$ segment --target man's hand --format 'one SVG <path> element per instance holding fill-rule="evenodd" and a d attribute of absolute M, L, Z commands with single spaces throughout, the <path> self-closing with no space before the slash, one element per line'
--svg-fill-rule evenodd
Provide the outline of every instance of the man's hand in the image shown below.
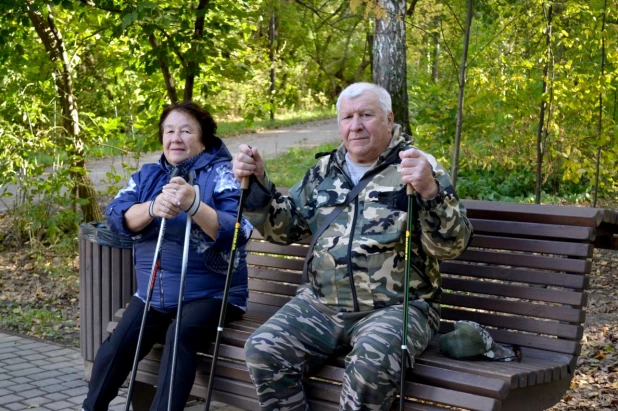
<path fill-rule="evenodd" d="M 264 166 L 264 161 L 257 148 L 243 144 L 239 146 L 239 151 L 233 161 L 233 173 L 238 180 L 242 180 L 243 177 L 254 175 L 261 181 L 263 181 L 265 175 Z"/>
<path fill-rule="evenodd" d="M 407 184 L 411 184 L 415 191 L 423 198 L 427 200 L 434 198 L 438 193 L 438 187 L 434 178 L 431 165 L 425 155 L 419 150 L 412 148 L 399 153 L 401 161 L 401 167 L 402 181 Z"/>

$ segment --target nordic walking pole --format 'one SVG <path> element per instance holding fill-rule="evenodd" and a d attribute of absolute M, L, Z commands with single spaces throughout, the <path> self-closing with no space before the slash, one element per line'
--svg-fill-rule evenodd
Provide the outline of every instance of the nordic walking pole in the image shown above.
<path fill-rule="evenodd" d="M 234 269 L 234 263 L 236 251 L 238 234 L 240 230 L 243 207 L 244 200 L 249 187 L 250 179 L 249 175 L 242 178 L 241 185 L 241 192 L 238 207 L 237 219 L 235 225 L 229 262 L 222 303 L 213 356 L 211 366 L 209 378 L 205 409 L 207 411 L 209 410 L 214 380 L 214 377 L 220 343 L 220 338 L 222 333 L 225 320 L 227 301 L 232 278 L 232 274 Z"/>
<path fill-rule="evenodd" d="M 414 189 L 411 184 L 407 184 L 408 208 L 408 217 L 406 233 L 404 288 L 403 319 L 403 327 L 401 347 L 402 351 L 400 390 L 400 403 L 399 410 L 404 411 L 404 398 L 405 378 L 407 366 L 407 355 L 408 321 L 409 311 L 408 313 L 409 299 L 410 267 L 411 263 L 410 258 L 412 250 L 411 239 L 411 235 L 413 227 L 413 215 Z"/>
<path fill-rule="evenodd" d="M 182 309 L 182 305 L 184 297 L 184 291 L 188 259 L 192 218 L 188 213 L 187 215 L 185 233 L 183 247 L 182 265 L 180 281 L 179 292 L 177 307 L 175 331 L 172 354 L 172 358 L 170 376 L 168 404 L 167 410 L 171 411 L 173 395 L 175 372 L 178 347 L 178 343 L 181 320 Z M 198 184 L 194 184 L 195 196 L 195 201 L 200 201 L 200 190 Z M 192 182 L 195 182 L 195 173 L 191 171 L 191 177 L 188 179 Z"/>
<path fill-rule="evenodd" d="M 139 355 L 148 312 L 152 298 L 152 292 L 154 288 L 154 284 L 156 279 L 156 275 L 159 268 L 159 261 L 166 224 L 166 220 L 164 217 L 161 222 L 157 243 L 153 260 L 152 268 L 147 292 L 145 305 L 140 327 L 136 350 L 132 368 L 125 406 L 125 411 L 129 411 L 129 408 L 139 360 Z M 171 174 L 170 179 L 179 174 L 179 168 L 174 167 Z"/>

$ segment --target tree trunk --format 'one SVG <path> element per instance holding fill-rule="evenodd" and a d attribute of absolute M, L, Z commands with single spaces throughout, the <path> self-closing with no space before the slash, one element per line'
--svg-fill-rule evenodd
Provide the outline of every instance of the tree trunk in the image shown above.
<path fill-rule="evenodd" d="M 395 122 L 401 125 L 405 133 L 410 134 L 407 85 L 406 51 L 405 30 L 406 0 L 388 0 L 383 2 L 388 14 L 389 19 L 380 20 L 376 19 L 374 33 L 373 56 L 373 81 L 387 90 L 391 94 Z"/>
<path fill-rule="evenodd" d="M 551 57 L 551 41 L 552 19 L 552 5 L 549 3 L 547 15 L 546 42 L 547 47 L 546 54 L 546 60 L 543 71 L 543 78 L 542 99 L 540 111 L 538 132 L 537 133 L 537 165 L 535 197 L 535 203 L 540 205 L 541 199 L 542 169 L 544 152 L 544 148 L 542 143 L 542 139 L 545 125 L 545 113 L 547 105 L 547 101 L 545 99 L 548 87 L 548 76 Z"/>
<path fill-rule="evenodd" d="M 468 48 L 472 21 L 473 9 L 473 0 L 468 0 L 467 16 L 464 36 L 464 40 L 462 57 L 459 80 L 459 90 L 457 111 L 456 118 L 456 129 L 453 160 L 451 175 L 453 187 L 456 188 L 458 169 L 459 153 L 461 136 L 462 132 L 464 95 L 466 77 Z"/>
<path fill-rule="evenodd" d="M 439 25 L 439 16 L 435 16 L 433 23 L 434 30 L 433 37 L 433 42 L 432 65 L 432 69 L 431 74 L 433 82 L 438 83 L 439 63 L 440 47 L 438 34 L 437 29 Z"/>
<path fill-rule="evenodd" d="M 35 29 L 47 51 L 56 73 L 56 86 L 61 104 L 63 120 L 63 144 L 66 148 L 71 168 L 70 175 L 72 180 L 75 184 L 75 200 L 82 199 L 88 200 L 81 208 L 83 215 L 84 221 L 99 221 L 103 218 L 99 209 L 96 191 L 87 173 L 83 148 L 84 144 L 80 139 L 79 116 L 76 99 L 74 94 L 70 61 L 65 49 L 62 36 L 55 24 L 51 8 L 47 6 L 48 15 L 46 19 L 39 11 L 29 10 L 28 15 Z M 74 201 L 75 206 L 78 201 Z"/>
<path fill-rule="evenodd" d="M 161 50 L 159 50 L 159 46 L 153 33 L 150 33 L 148 37 L 151 46 L 157 55 L 157 59 L 159 63 L 164 79 L 165 84 L 168 96 L 168 98 L 172 104 L 176 103 L 178 99 L 177 93 L 173 77 L 166 62 L 164 58 Z"/>
<path fill-rule="evenodd" d="M 596 207 L 598 194 L 598 190 L 600 169 L 600 165 L 602 150 L 605 146 L 602 141 L 603 128 L 602 124 L 603 120 L 603 85 L 605 62 L 605 37 L 604 35 L 606 18 L 607 0 L 605 0 L 604 5 L 601 32 L 601 68 L 600 79 L 599 102 L 598 133 L 599 146 L 597 151 L 596 162 L 596 167 L 593 202 L 593 207 Z"/>
<path fill-rule="evenodd" d="M 205 15 L 203 11 L 207 6 L 211 0 L 200 0 L 196 12 L 197 17 L 195 21 L 193 40 L 192 47 L 186 55 L 191 57 L 188 61 L 186 69 L 186 76 L 184 94 L 184 101 L 191 101 L 193 98 L 193 92 L 195 79 L 199 74 L 199 43 L 203 37 L 205 19 Z"/>
<path fill-rule="evenodd" d="M 269 48 L 270 46 L 269 55 L 271 67 L 270 70 L 270 94 L 269 98 L 270 106 L 270 120 L 271 122 L 275 120 L 275 116 L 274 109 L 275 103 L 274 99 L 275 91 L 275 52 L 275 39 L 276 33 L 275 29 L 276 19 L 274 6 L 272 12 L 270 19 L 269 30 Z"/>

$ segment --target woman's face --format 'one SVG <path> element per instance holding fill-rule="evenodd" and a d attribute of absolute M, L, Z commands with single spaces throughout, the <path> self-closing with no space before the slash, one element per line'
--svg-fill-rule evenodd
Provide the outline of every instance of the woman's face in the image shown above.
<path fill-rule="evenodd" d="M 194 117 L 183 111 L 173 110 L 165 119 L 162 125 L 163 152 L 168 162 L 172 165 L 177 165 L 190 158 L 200 153 L 205 148 L 201 139 L 201 129 Z"/>

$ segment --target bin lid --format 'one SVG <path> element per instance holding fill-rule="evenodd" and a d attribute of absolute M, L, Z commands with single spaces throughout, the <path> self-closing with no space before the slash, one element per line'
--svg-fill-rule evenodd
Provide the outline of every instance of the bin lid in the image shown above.
<path fill-rule="evenodd" d="M 111 231 L 105 220 L 100 222 L 89 222 L 80 224 L 79 231 L 79 239 L 84 239 L 105 246 L 113 248 L 132 248 L 134 240 L 131 238 L 118 235 Z"/>

